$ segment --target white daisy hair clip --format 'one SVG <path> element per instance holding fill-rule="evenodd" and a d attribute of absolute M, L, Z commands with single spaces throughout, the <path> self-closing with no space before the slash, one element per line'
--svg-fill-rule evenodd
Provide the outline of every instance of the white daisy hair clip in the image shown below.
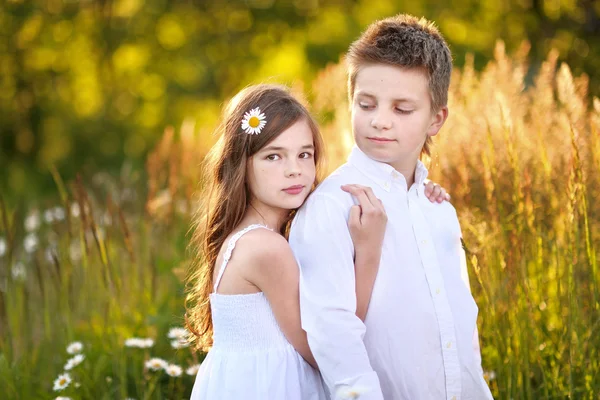
<path fill-rule="evenodd" d="M 241 124 L 241 128 L 248 134 L 259 134 L 267 123 L 265 114 L 261 112 L 260 108 L 257 107 L 245 113 Z"/>

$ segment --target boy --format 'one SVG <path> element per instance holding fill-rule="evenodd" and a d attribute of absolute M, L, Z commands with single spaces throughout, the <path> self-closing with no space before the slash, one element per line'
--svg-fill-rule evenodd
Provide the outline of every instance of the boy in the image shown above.
<path fill-rule="evenodd" d="M 455 210 L 448 202 L 433 205 L 425 198 L 423 185 L 428 169 L 418 160 L 422 152 L 428 153 L 431 137 L 437 134 L 448 116 L 447 98 L 452 60 L 448 46 L 432 23 L 405 14 L 373 23 L 350 48 L 347 55 L 349 74 L 348 86 L 352 115 L 352 128 L 356 144 L 347 162 L 321 184 L 298 212 L 291 228 L 290 243 L 301 268 L 300 291 L 302 326 L 307 331 L 309 344 L 332 397 L 341 390 L 355 389 L 361 400 L 491 399 L 491 394 L 483 377 L 476 325 L 478 309 L 471 295 L 460 239 L 461 233 Z M 356 195 L 383 202 L 388 219 L 377 278 L 373 290 L 368 314 L 364 324 L 355 315 L 356 305 L 352 242 L 347 225 L 349 210 L 354 204 L 351 196 L 338 189 L 349 182 L 372 187 L 372 191 L 356 188 Z"/>

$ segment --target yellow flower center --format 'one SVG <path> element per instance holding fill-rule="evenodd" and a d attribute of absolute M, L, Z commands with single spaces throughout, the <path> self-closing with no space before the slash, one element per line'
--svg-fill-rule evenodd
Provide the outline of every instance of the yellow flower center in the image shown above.
<path fill-rule="evenodd" d="M 249 126 L 253 128 L 257 128 L 259 126 L 260 122 L 259 118 L 255 116 L 253 116 L 249 119 L 248 124 Z"/>
<path fill-rule="evenodd" d="M 62 378 L 59 382 L 60 385 L 62 385 L 66 384 L 66 379 Z"/>

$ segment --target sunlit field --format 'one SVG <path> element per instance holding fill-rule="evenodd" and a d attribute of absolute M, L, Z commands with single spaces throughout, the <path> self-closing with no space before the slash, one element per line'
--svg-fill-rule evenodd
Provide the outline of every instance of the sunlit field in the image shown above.
<path fill-rule="evenodd" d="M 600 99 L 589 97 L 587 76 L 573 77 L 567 64 L 557 65 L 558 54 L 552 52 L 530 78 L 527 45 L 508 57 L 499 42 L 493 59 L 481 73 L 475 72 L 472 58 L 452 78 L 449 120 L 434 141 L 434 153 L 429 161 L 430 177 L 448 189 L 460 218 L 470 271 L 471 287 L 479 307 L 479 328 L 485 374 L 496 399 L 600 399 L 600 278 L 597 259 L 600 242 L 600 115 Z M 210 130 L 197 128 L 193 119 L 174 129 L 168 128 L 148 158 L 144 174 L 124 167 L 120 177 L 99 172 L 90 179 L 64 183 L 58 170 L 52 171 L 56 184 L 55 201 L 40 202 L 33 207 L 9 207 L 0 195 L 0 389 L 2 399 L 49 399 L 62 395 L 76 399 L 188 399 L 198 366 L 205 355 L 193 352 L 187 343 L 184 327 L 184 278 L 189 263 L 187 246 L 191 216 L 202 189 L 200 162 L 215 139 Z M 329 154 L 328 172 L 343 163 L 352 145 L 343 65 L 332 65 L 321 71 L 314 82 L 295 85 L 294 91 L 305 98 L 320 121 Z"/>

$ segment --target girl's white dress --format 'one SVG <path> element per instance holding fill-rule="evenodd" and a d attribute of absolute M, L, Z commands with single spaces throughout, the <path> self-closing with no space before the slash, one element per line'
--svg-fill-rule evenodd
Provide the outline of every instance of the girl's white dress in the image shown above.
<path fill-rule="evenodd" d="M 259 225 L 251 225 L 231 237 L 210 299 L 214 331 L 213 344 L 198 372 L 191 396 L 191 400 L 320 400 L 327 399 L 319 373 L 306 362 L 287 340 L 278 325 L 266 297 L 262 292 L 250 294 L 234 295 L 221 295 L 216 292 L 224 271 L 237 241 L 242 235 L 253 229 L 266 227 Z"/>

